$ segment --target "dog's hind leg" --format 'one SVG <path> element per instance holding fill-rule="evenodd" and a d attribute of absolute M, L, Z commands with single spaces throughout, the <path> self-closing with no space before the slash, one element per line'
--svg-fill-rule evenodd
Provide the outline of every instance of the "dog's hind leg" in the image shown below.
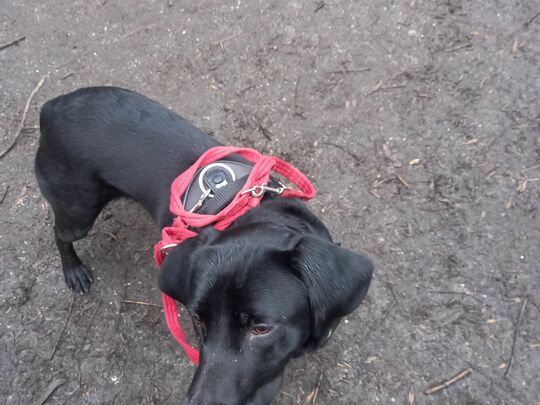
<path fill-rule="evenodd" d="M 95 219 L 90 221 L 89 216 L 82 222 L 70 217 L 68 213 L 61 209 L 52 207 L 55 215 L 55 224 L 54 229 L 56 245 L 60 254 L 65 282 L 72 291 L 83 293 L 88 291 L 93 280 L 90 270 L 84 265 L 74 249 L 73 242 L 83 238 L 87 234 Z"/>
<path fill-rule="evenodd" d="M 51 163 L 50 159 L 38 152 L 36 160 L 36 174 L 41 191 L 53 209 L 55 220 L 54 232 L 56 245 L 60 254 L 65 281 L 70 289 L 81 294 L 88 291 L 93 280 L 90 270 L 84 265 L 74 249 L 73 242 L 85 237 L 102 209 L 110 200 L 119 195 L 116 190 L 90 175 L 85 174 L 80 171 L 65 170 L 55 162 Z"/>

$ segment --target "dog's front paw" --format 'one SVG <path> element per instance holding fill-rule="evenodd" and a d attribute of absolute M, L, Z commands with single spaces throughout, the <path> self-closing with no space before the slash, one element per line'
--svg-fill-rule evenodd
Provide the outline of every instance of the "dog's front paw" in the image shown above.
<path fill-rule="evenodd" d="M 64 273 L 65 281 L 68 287 L 74 292 L 82 294 L 88 292 L 93 281 L 93 278 L 90 271 L 82 264 L 76 267 L 63 268 Z"/>

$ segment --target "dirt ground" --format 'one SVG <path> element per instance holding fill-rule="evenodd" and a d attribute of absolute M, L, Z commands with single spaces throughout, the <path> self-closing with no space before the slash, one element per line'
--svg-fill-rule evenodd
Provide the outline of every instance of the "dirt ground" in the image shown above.
<path fill-rule="evenodd" d="M 540 395 L 540 103 L 540 6 L 536 0 L 509 1 L 497 0 L 241 1 L 2 0 L 0 10 L 0 45 L 25 36 L 19 43 L 0 50 L 0 151 L 9 145 L 16 132 L 27 98 L 42 76 L 48 76 L 32 103 L 17 145 L 0 162 L 0 402 L 4 404 L 41 404 L 55 386 L 47 404 L 174 404 L 182 399 L 194 370 L 165 328 L 151 250 L 159 235 L 146 213 L 131 201 L 117 201 L 106 208 L 88 238 L 76 244 L 84 261 L 93 268 L 96 281 L 90 294 L 73 298 L 64 283 L 52 236 L 52 216 L 37 188 L 32 168 L 38 140 L 38 110 L 47 99 L 86 85 L 116 85 L 136 90 L 162 102 L 226 144 L 247 146 L 284 157 L 307 173 L 317 186 L 320 196 L 310 205 L 345 246 L 366 252 L 376 262 L 376 275 L 367 301 L 341 324 L 331 343 L 320 352 L 292 362 L 275 404 L 534 404 Z M 429 397 L 423 391 L 470 367 L 472 374 Z M 505 378 L 515 339 L 512 367 Z M 520 327 L 515 328 L 525 302 Z M 131 304 L 126 299 L 155 305 Z"/>

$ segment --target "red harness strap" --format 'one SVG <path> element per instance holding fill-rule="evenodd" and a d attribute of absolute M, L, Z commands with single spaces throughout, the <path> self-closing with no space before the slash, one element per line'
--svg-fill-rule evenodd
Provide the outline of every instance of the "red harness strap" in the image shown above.
<path fill-rule="evenodd" d="M 159 268 L 165 259 L 167 249 L 175 246 L 192 237 L 197 236 L 196 232 L 192 231 L 187 227 L 198 228 L 212 225 L 218 230 L 224 230 L 235 220 L 252 208 L 258 206 L 264 193 L 260 186 L 267 185 L 272 171 L 277 173 L 287 179 L 299 189 L 285 189 L 281 196 L 288 198 L 300 198 L 306 200 L 315 197 L 316 191 L 310 181 L 296 168 L 284 161 L 276 157 L 263 155 L 253 149 L 218 146 L 210 149 L 205 153 L 187 170 L 173 181 L 171 188 L 170 210 L 175 216 L 172 226 L 162 229 L 162 240 L 155 245 L 154 258 L 156 263 Z M 186 211 L 182 205 L 181 198 L 199 168 L 221 159 L 232 154 L 238 154 L 254 164 L 253 168 L 245 184 L 229 205 L 216 215 L 203 215 Z M 171 333 L 183 348 L 189 358 L 194 364 L 198 364 L 199 358 L 199 351 L 187 343 L 185 335 L 179 323 L 177 305 L 175 300 L 166 295 L 162 294 L 166 322 Z M 260 193 L 254 193 L 250 192 L 255 186 Z"/>

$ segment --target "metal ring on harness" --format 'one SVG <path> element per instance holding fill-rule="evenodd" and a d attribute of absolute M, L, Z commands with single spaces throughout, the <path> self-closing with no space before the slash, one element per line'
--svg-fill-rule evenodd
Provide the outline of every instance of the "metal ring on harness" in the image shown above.
<path fill-rule="evenodd" d="M 167 255 L 168 253 L 168 249 L 178 246 L 178 244 L 176 243 L 172 243 L 170 244 L 165 245 L 161 247 L 160 246 L 160 251 L 164 253 L 163 254 Z"/>

